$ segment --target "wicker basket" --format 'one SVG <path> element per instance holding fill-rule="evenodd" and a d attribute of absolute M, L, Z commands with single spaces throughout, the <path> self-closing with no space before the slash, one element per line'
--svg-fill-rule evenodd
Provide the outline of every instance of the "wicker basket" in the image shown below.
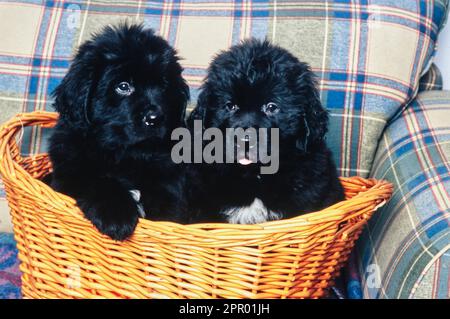
<path fill-rule="evenodd" d="M 116 242 L 101 234 L 85 219 L 72 198 L 54 191 L 38 179 L 51 172 L 51 165 L 45 153 L 25 158 L 21 157 L 15 137 L 24 126 L 37 125 L 52 127 L 57 119 L 57 113 L 35 112 L 17 115 L 0 129 L 0 172 L 2 176 L 12 217 L 21 266 L 23 296 L 31 298 L 318 298 L 323 296 L 345 263 L 354 244 L 364 225 L 376 209 L 388 200 L 392 192 L 392 185 L 384 181 L 369 180 L 356 177 L 342 179 L 347 199 L 324 210 L 290 219 L 254 225 L 210 224 L 181 225 L 175 223 L 140 220 L 133 237 L 125 242 Z"/>

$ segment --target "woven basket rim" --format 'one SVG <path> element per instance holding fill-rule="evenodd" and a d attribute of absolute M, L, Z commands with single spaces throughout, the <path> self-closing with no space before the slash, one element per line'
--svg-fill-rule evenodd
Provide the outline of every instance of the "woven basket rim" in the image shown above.
<path fill-rule="evenodd" d="M 292 218 L 249 225 L 238 224 L 218 223 L 179 224 L 174 222 L 154 221 L 140 218 L 135 233 L 139 233 L 142 227 L 160 228 L 162 232 L 169 233 L 170 229 L 185 230 L 187 234 L 195 232 L 196 236 L 213 237 L 219 236 L 223 237 L 236 236 L 236 231 L 243 232 L 261 231 L 271 233 L 278 233 L 291 230 L 298 226 L 340 221 L 344 221 L 346 216 L 352 212 L 344 208 L 351 203 L 357 203 L 358 199 L 365 200 L 370 196 L 379 197 L 381 191 L 387 194 L 378 206 L 382 206 L 390 196 L 392 192 L 392 184 L 384 180 L 367 179 L 356 177 L 340 177 L 341 182 L 357 182 L 368 186 L 365 191 L 360 192 L 353 197 L 340 202 L 321 210 L 300 215 Z M 30 193 L 29 189 L 13 179 L 19 175 L 27 180 L 27 185 L 32 186 L 35 191 L 40 191 L 40 196 L 50 204 L 57 199 L 66 205 L 72 217 L 76 216 L 80 219 L 86 219 L 76 203 L 74 199 L 64 194 L 55 191 L 43 182 L 35 178 L 18 163 L 14 161 L 10 152 L 9 144 L 23 127 L 32 125 L 36 122 L 40 122 L 41 127 L 53 127 L 58 117 L 56 112 L 36 111 L 28 113 L 19 113 L 0 127 L 0 172 L 2 179 L 7 180 L 22 192 Z M 25 157 L 31 160 L 47 156 L 46 152 Z"/>

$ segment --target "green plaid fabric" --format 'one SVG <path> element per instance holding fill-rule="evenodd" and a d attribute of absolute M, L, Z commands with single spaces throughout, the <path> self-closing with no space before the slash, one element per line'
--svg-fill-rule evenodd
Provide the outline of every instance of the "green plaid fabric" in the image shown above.
<path fill-rule="evenodd" d="M 386 179 L 394 183 L 394 193 L 389 203 L 375 214 L 359 241 L 358 249 L 360 257 L 359 266 L 363 280 L 364 296 L 368 298 L 450 298 L 450 120 L 450 92 L 440 91 L 421 92 L 417 99 L 387 128 L 380 141 L 371 174 L 375 178 Z"/>

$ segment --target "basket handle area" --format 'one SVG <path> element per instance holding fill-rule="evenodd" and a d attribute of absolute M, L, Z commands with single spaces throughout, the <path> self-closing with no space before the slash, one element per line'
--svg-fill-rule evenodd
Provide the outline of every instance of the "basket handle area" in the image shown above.
<path fill-rule="evenodd" d="M 15 176 L 15 170 L 19 169 L 18 164 L 22 159 L 15 137 L 18 133 L 22 131 L 25 126 L 33 126 L 38 125 L 45 128 L 50 128 L 55 126 L 58 118 L 58 113 L 41 111 L 35 111 L 37 112 L 24 113 L 20 113 L 5 123 L 0 128 L 0 173 L 3 178 L 7 178 L 11 175 Z"/>

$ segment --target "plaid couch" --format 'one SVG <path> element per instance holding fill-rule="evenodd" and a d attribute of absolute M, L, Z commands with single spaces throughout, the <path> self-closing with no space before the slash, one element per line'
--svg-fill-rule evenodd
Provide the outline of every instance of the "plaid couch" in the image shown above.
<path fill-rule="evenodd" d="M 439 32 L 446 21 L 448 0 L 308 0 L 293 1 L 285 0 L 156 0 L 152 1 L 58 0 L 0 0 L 0 123 L 19 112 L 52 109 L 50 94 L 65 74 L 76 47 L 102 26 L 120 21 L 141 22 L 154 29 L 176 47 L 183 59 L 184 75 L 190 85 L 192 98 L 190 109 L 194 105 L 209 62 L 216 53 L 247 37 L 266 38 L 290 50 L 301 59 L 309 63 L 319 78 L 321 98 L 331 117 L 328 139 L 340 174 L 344 176 L 355 175 L 388 179 L 395 184 L 393 200 L 375 215 L 358 243 L 356 259 L 363 286 L 364 298 L 449 297 L 450 199 L 449 163 L 450 93 L 440 91 L 439 72 L 432 64 Z M 45 151 L 48 130 L 26 129 L 21 142 L 22 153 L 29 154 Z M 7 211 L 4 194 L 0 192 L 0 231 L 10 227 L 5 216 Z"/>

